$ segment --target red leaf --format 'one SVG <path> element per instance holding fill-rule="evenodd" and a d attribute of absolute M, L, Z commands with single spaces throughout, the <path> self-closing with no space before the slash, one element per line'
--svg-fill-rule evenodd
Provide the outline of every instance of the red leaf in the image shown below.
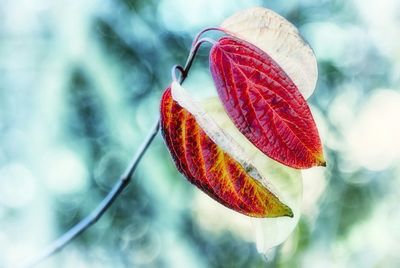
<path fill-rule="evenodd" d="M 219 96 L 229 116 L 239 130 L 258 148 L 268 156 L 288 166 L 295 168 L 307 168 L 317 165 L 325 166 L 320 138 L 310 110 L 305 100 L 293 82 L 277 63 L 263 51 L 248 42 L 232 37 L 222 37 L 213 47 L 210 54 L 210 67 Z"/>
<path fill-rule="evenodd" d="M 198 187 L 215 200 L 229 208 L 249 216 L 256 217 L 273 217 L 286 216 L 293 217 L 292 210 L 284 204 L 270 191 L 258 181 L 249 175 L 246 169 L 239 162 L 234 159 L 212 140 L 198 124 L 195 117 L 185 109 L 178 104 L 172 97 L 171 88 L 168 88 L 164 93 L 161 102 L 161 128 L 164 139 L 178 169 L 189 181 Z"/>

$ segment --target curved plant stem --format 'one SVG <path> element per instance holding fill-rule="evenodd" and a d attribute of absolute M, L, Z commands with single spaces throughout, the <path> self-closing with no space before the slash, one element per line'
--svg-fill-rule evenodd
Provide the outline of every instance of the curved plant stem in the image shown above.
<path fill-rule="evenodd" d="M 178 82 L 178 79 L 176 75 L 176 70 L 179 70 L 181 75 L 180 77 L 181 77 L 182 75 L 185 71 L 185 69 L 180 65 L 174 65 L 171 70 L 171 76 L 173 81 Z M 180 82 L 180 78 L 179 79 Z"/>
<path fill-rule="evenodd" d="M 125 188 L 127 187 L 142 157 L 158 132 L 160 127 L 159 118 L 150 131 L 147 137 L 120 178 L 108 194 L 94 210 L 86 217 L 55 241 L 46 249 L 29 262 L 21 267 L 34 267 L 63 248 L 75 238 L 99 220 L 100 218 L 114 202 Z M 174 66 L 171 71 L 173 80 L 177 81 L 181 84 L 185 80 L 192 65 L 196 55 L 200 47 L 203 43 L 208 43 L 215 44 L 215 41 L 209 38 L 199 38 L 201 34 L 209 30 L 214 30 L 214 28 L 209 28 L 199 33 L 193 44 L 186 62 L 185 67 L 178 65 Z M 176 69 L 182 72 L 178 80 L 176 76 Z M 216 27 L 215 30 L 219 30 Z"/>
<path fill-rule="evenodd" d="M 200 38 L 204 33 L 212 31 L 217 31 L 224 32 L 226 31 L 222 29 L 217 27 L 209 27 L 211 28 L 207 28 L 203 30 L 198 33 L 193 41 L 192 46 L 193 47 L 197 42 L 198 44 L 198 42 Z"/>
<path fill-rule="evenodd" d="M 108 194 L 94 210 L 86 217 L 55 241 L 46 249 L 27 264 L 26 264 L 21 267 L 32 267 L 40 263 L 64 247 L 76 237 L 99 220 L 99 219 L 114 202 L 121 193 L 128 185 L 141 159 L 159 130 L 159 118 L 151 129 L 141 146 L 132 159 L 129 165 L 121 176 L 117 183 L 116 183 Z"/>
<path fill-rule="evenodd" d="M 180 78 L 179 83 L 181 83 L 186 79 L 190 69 L 192 65 L 196 55 L 199 49 L 203 43 L 209 43 L 213 45 L 217 42 L 216 41 L 210 38 L 203 38 L 199 40 L 197 40 L 197 42 L 193 44 L 189 55 L 186 62 L 185 66 L 182 71 L 180 68 L 181 73 L 181 77 Z"/>

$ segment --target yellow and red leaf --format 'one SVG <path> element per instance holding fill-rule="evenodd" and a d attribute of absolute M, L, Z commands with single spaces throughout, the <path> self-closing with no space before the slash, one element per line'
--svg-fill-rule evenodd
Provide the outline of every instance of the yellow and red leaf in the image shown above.
<path fill-rule="evenodd" d="M 286 205 L 271 191 L 255 178 L 260 176 L 255 168 L 250 165 L 239 161 L 233 157 L 214 141 L 199 124 L 197 118 L 186 109 L 181 106 L 173 97 L 171 88 L 167 88 L 162 97 L 160 110 L 161 114 L 161 127 L 164 139 L 178 169 L 187 179 L 215 200 L 229 208 L 246 215 L 253 217 L 275 217 L 286 216 L 293 217 L 293 211 Z M 222 132 L 215 135 L 220 136 L 227 135 Z"/>

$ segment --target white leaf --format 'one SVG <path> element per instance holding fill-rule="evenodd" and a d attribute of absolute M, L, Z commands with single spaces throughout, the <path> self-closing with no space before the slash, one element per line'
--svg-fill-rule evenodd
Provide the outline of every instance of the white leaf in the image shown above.
<path fill-rule="evenodd" d="M 294 213 L 294 217 L 263 218 L 259 219 L 253 218 L 237 213 L 231 216 L 235 218 L 233 223 L 247 221 L 249 226 L 254 225 L 254 227 L 247 228 L 249 232 L 255 232 L 255 240 L 258 250 L 263 253 L 285 241 L 297 225 L 301 213 L 300 208 L 302 196 L 302 182 L 301 171 L 287 167 L 267 157 L 242 135 L 229 118 L 224 109 L 219 99 L 214 97 L 200 103 L 195 101 L 183 87 L 175 82 L 171 85 L 172 98 L 193 115 L 198 123 L 211 139 L 236 160 L 249 170 L 252 177 L 260 181 L 263 185 L 277 196 L 282 202 L 290 207 Z M 215 217 L 220 217 L 217 212 Z M 221 207 L 219 211 L 225 209 Z"/>
<path fill-rule="evenodd" d="M 316 58 L 311 48 L 308 44 L 302 37 L 296 27 L 284 18 L 271 10 L 264 8 L 256 7 L 241 11 L 228 18 L 221 24 L 221 28 L 225 30 L 229 33 L 253 44 L 264 51 L 276 61 L 293 81 L 306 99 L 312 94 L 315 88 L 318 74 Z"/>
<path fill-rule="evenodd" d="M 255 147 L 234 125 L 225 111 L 222 104 L 217 97 L 203 101 L 203 107 L 210 115 L 216 123 L 234 139 L 236 143 L 240 144 L 250 161 L 260 173 L 263 179 L 266 178 L 269 185 L 273 185 L 274 191 L 279 194 L 279 198 L 293 210 L 294 218 L 282 217 L 275 218 L 251 219 L 254 226 L 257 248 L 260 252 L 265 253 L 270 249 L 280 244 L 286 240 L 296 227 L 300 217 L 301 212 L 302 192 L 302 178 L 301 171 L 283 165 L 269 158 Z"/>

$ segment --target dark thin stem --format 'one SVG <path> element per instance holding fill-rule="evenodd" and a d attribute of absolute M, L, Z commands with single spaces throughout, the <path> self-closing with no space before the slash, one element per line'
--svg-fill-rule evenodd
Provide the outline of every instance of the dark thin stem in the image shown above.
<path fill-rule="evenodd" d="M 179 65 L 175 65 L 172 69 L 172 77 L 174 81 L 178 81 L 181 85 L 185 79 L 186 79 L 194 60 L 200 47 L 203 43 L 210 43 L 211 45 L 215 45 L 216 41 L 210 38 L 205 37 L 200 39 L 201 36 L 205 33 L 211 31 L 219 31 L 224 32 L 226 31 L 220 28 L 212 27 L 211 28 L 207 28 L 199 32 L 192 43 L 191 49 L 185 65 L 183 68 Z M 176 72 L 177 68 L 181 73 L 181 75 L 179 80 L 176 79 Z"/>
<path fill-rule="evenodd" d="M 219 31 L 224 32 L 226 31 L 220 28 L 214 27 L 209 27 L 211 28 L 207 28 L 203 30 L 198 33 L 193 41 L 192 46 L 193 47 L 199 40 L 202 35 L 207 32 L 212 31 Z"/>
<path fill-rule="evenodd" d="M 46 249 L 44 251 L 29 262 L 21 267 L 34 267 L 63 248 L 75 238 L 99 220 L 101 217 L 114 202 L 125 188 L 127 187 L 142 157 L 158 132 L 160 127 L 160 123 L 158 119 L 156 123 L 149 133 L 146 139 L 138 150 L 125 171 L 121 176 L 117 183 L 116 183 L 108 194 L 94 210 L 86 217 L 55 241 Z M 200 47 L 203 43 L 211 43 L 213 46 L 216 42 L 209 38 L 203 38 L 199 39 L 204 32 L 211 30 L 221 30 L 217 28 L 209 28 L 199 33 L 196 38 L 193 44 L 185 66 L 175 65 L 172 69 L 172 77 L 174 81 L 177 81 L 181 84 L 185 80 L 192 65 L 196 55 Z M 176 76 L 176 70 L 180 70 L 181 74 L 178 81 Z"/>
<path fill-rule="evenodd" d="M 99 219 L 114 202 L 121 193 L 128 185 L 141 159 L 156 135 L 158 134 L 160 124 L 158 119 L 156 123 L 151 129 L 141 146 L 132 159 L 129 165 L 121 176 L 117 183 L 113 187 L 106 197 L 101 202 L 89 215 L 55 241 L 46 249 L 27 264 L 21 267 L 33 267 L 60 250 L 76 237 L 99 220 Z"/>
<path fill-rule="evenodd" d="M 217 42 L 216 41 L 212 39 L 208 38 L 203 38 L 199 40 L 197 40 L 197 42 L 193 44 L 189 55 L 186 62 L 185 66 L 181 72 L 182 74 L 179 81 L 181 83 L 186 79 L 190 69 L 193 63 L 198 51 L 200 47 L 203 43 L 209 43 L 213 45 Z"/>
<path fill-rule="evenodd" d="M 176 75 L 176 71 L 179 70 L 181 75 L 181 77 L 184 72 L 185 72 L 183 67 L 180 65 L 174 65 L 171 70 L 171 72 L 172 80 L 176 82 L 179 82 L 177 77 Z M 182 81 L 181 82 L 182 84 Z"/>

